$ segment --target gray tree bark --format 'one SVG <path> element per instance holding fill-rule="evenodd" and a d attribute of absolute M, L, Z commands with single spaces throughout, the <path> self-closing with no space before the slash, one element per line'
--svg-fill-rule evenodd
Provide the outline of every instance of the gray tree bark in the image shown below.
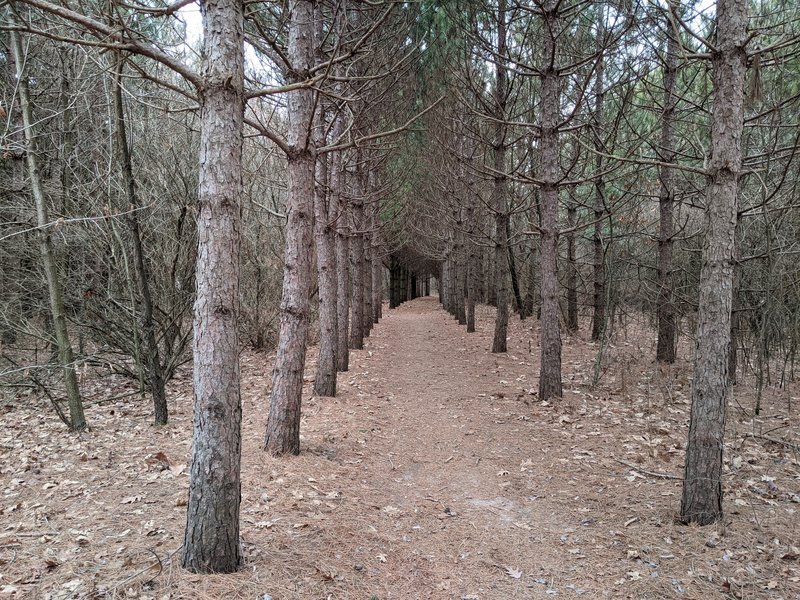
<path fill-rule="evenodd" d="M 372 209 L 370 213 L 370 226 L 372 233 L 372 241 L 373 245 L 372 258 L 372 295 L 373 323 L 377 324 L 382 316 L 383 288 L 383 277 L 382 250 L 380 220 L 380 206 L 378 198 L 373 201 Z"/>
<path fill-rule="evenodd" d="M 560 114 L 560 97 L 557 64 L 558 59 L 556 38 L 559 24 L 558 9 L 554 0 L 548 0 L 544 10 L 544 74 L 542 79 L 541 122 L 541 212 L 541 317 L 540 324 L 541 362 L 539 382 L 539 396 L 542 401 L 562 396 L 560 316 L 558 297 L 558 245 L 559 231 L 558 227 L 559 195 L 558 187 L 559 169 L 559 146 L 558 125 Z"/>
<path fill-rule="evenodd" d="M 359 156 L 352 183 L 353 194 L 351 210 L 353 227 L 351 242 L 352 285 L 350 339 L 349 348 L 354 349 L 363 349 L 364 329 L 364 294 L 365 290 L 364 279 L 365 274 L 364 239 L 363 233 L 364 225 L 364 189 L 361 168 L 361 161 Z"/>
<path fill-rule="evenodd" d="M 595 100 L 593 120 L 593 128 L 594 146 L 597 151 L 595 155 L 595 171 L 599 174 L 595 182 L 594 208 L 593 249 L 593 313 L 591 339 L 599 342 L 604 336 L 606 316 L 606 282 L 604 245 L 602 231 L 606 209 L 605 202 L 605 180 L 602 174 L 605 162 L 601 153 L 605 150 L 603 138 L 605 99 L 604 77 L 605 69 L 604 49 L 605 43 L 605 11 L 601 4 L 599 10 L 596 49 L 598 60 L 593 91 Z"/>
<path fill-rule="evenodd" d="M 335 223 L 330 218 L 328 207 L 328 174 L 329 154 L 323 154 L 316 157 L 316 179 L 314 193 L 314 232 L 317 260 L 317 272 L 319 304 L 319 354 L 314 384 L 314 394 L 320 396 L 335 396 L 337 385 L 337 337 L 338 333 L 337 312 L 337 273 L 335 243 Z M 315 5 L 315 45 L 318 61 L 322 62 L 323 18 L 320 3 Z M 315 120 L 315 146 L 320 147 L 324 144 L 325 126 L 324 111 L 318 107 Z"/>
<path fill-rule="evenodd" d="M 656 305 L 658 335 L 656 357 L 659 362 L 672 363 L 676 360 L 676 333 L 675 308 L 673 302 L 672 262 L 673 250 L 674 222 L 674 174 L 672 169 L 662 165 L 659 174 L 660 186 L 659 205 L 660 213 L 659 236 L 658 277 L 659 292 Z M 664 70 L 664 90 L 660 152 L 660 160 L 666 163 L 671 163 L 675 160 L 674 137 L 675 114 L 677 99 L 675 91 L 679 45 L 678 34 L 671 25 L 672 21 L 668 16 L 666 26 L 668 36 Z M 675 7 L 672 1 L 669 8 Z"/>
<path fill-rule="evenodd" d="M 701 270 L 690 424 L 685 463 L 681 509 L 682 521 L 706 525 L 722 518 L 722 471 L 726 406 L 729 389 L 728 368 L 730 338 L 738 181 L 741 171 L 745 78 L 747 66 L 746 50 L 748 17 L 746 0 L 718 0 L 715 48 L 712 57 L 714 95 L 711 138 L 712 154 L 709 166 L 709 183 L 706 195 L 706 229 Z"/>
<path fill-rule="evenodd" d="M 475 332 L 475 313 L 477 293 L 477 284 L 479 264 L 478 248 L 475 242 L 475 237 L 477 226 L 475 213 L 474 200 L 470 199 L 466 211 L 466 218 L 468 231 L 467 242 L 467 255 L 466 296 L 465 317 L 466 315 L 466 329 L 469 334 Z"/>
<path fill-rule="evenodd" d="M 336 224 L 337 301 L 337 323 L 338 327 L 337 340 L 337 371 L 346 372 L 349 368 L 349 316 L 351 292 L 350 264 L 349 249 L 350 242 L 349 209 L 347 198 L 342 192 L 344 184 L 343 154 L 337 150 L 332 157 L 331 174 L 331 210 L 336 212 L 333 220 Z M 334 131 L 338 130 L 340 135 L 344 128 L 343 118 L 339 115 Z"/>
<path fill-rule="evenodd" d="M 570 199 L 567 211 L 568 215 L 567 252 L 567 283 L 566 287 L 567 299 L 567 312 L 566 329 L 571 334 L 577 332 L 579 328 L 578 317 L 577 282 L 578 268 L 577 270 L 576 254 L 575 233 L 574 229 L 577 222 L 577 208 L 574 201 Z"/>
<path fill-rule="evenodd" d="M 492 349 L 493 354 L 507 351 L 508 305 L 508 249 L 507 228 L 508 216 L 507 199 L 508 181 L 505 174 L 506 166 L 506 112 L 508 77 L 505 62 L 507 47 L 506 0 L 499 0 L 497 16 L 497 36 L 496 77 L 494 93 L 494 106 L 495 114 L 493 152 L 494 183 L 492 193 L 491 205 L 495 214 L 495 249 L 494 256 L 496 300 L 497 309 Z"/>
<path fill-rule="evenodd" d="M 373 322 L 373 292 L 372 288 L 373 280 L 373 236 L 371 215 L 372 211 L 371 201 L 364 206 L 363 223 L 364 262 L 363 267 L 363 281 L 364 289 L 363 294 L 364 304 L 362 314 L 362 329 L 364 337 L 368 337 L 372 328 Z M 369 183 L 369 190 L 373 189 L 373 178 L 371 174 L 368 179 Z"/>
<path fill-rule="evenodd" d="M 303 381 L 309 320 L 309 299 L 312 276 L 311 254 L 308 249 L 312 246 L 315 160 L 315 152 L 311 135 L 315 106 L 315 92 L 310 88 L 301 88 L 288 93 L 288 162 L 286 239 L 278 348 L 273 372 L 271 400 L 264 447 L 271 455 L 298 454 L 300 450 L 299 435 Z M 291 0 L 288 4 L 288 57 L 291 67 L 286 77 L 288 85 L 309 79 L 314 60 L 313 0 Z"/>
<path fill-rule="evenodd" d="M 316 181 L 314 197 L 314 232 L 317 256 L 317 273 L 319 294 L 319 330 L 320 334 L 319 351 L 314 387 L 314 393 L 319 396 L 335 396 L 337 384 L 337 337 L 338 333 L 337 312 L 337 282 L 336 278 L 335 225 L 330 219 L 328 212 L 328 200 L 326 192 L 327 182 L 327 155 L 317 156 L 316 171 Z M 318 124 L 317 130 L 321 131 L 322 127 Z"/>
<path fill-rule="evenodd" d="M 204 58 L 202 63 L 201 122 L 199 185 L 198 246 L 196 272 L 197 295 L 194 309 L 193 374 L 195 397 L 193 424 L 193 440 L 186 527 L 183 548 L 183 567 L 191 571 L 203 573 L 236 571 L 240 563 L 239 534 L 241 431 L 241 404 L 239 374 L 239 342 L 237 324 L 239 311 L 240 223 L 244 98 L 243 0 L 219 0 L 203 3 Z"/>
<path fill-rule="evenodd" d="M 77 432 L 87 427 L 76 374 L 74 353 L 68 333 L 66 315 L 55 255 L 52 243 L 47 200 L 42 184 L 41 173 L 38 161 L 33 111 L 25 65 L 27 54 L 24 52 L 20 34 L 11 30 L 11 42 L 16 70 L 17 86 L 24 131 L 26 160 L 31 189 L 36 208 L 39 243 L 48 290 L 51 316 L 58 349 L 59 361 L 62 367 L 70 414 L 70 429 Z"/>

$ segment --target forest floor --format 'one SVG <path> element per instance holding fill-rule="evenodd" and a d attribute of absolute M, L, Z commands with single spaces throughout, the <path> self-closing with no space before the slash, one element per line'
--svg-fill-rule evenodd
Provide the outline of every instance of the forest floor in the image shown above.
<path fill-rule="evenodd" d="M 368 339 L 364 350 L 352 353 L 350 371 L 341 375 L 338 398 L 304 398 L 301 456 L 275 459 L 262 452 L 272 357 L 245 351 L 242 356 L 243 438 L 242 542 L 245 559 L 242 570 L 234 575 L 198 576 L 180 570 L 191 432 L 191 381 L 186 369 L 170 385 L 171 424 L 160 429 L 150 425 L 150 404 L 142 396 L 94 404 L 86 411 L 92 430 L 78 435 L 67 433 L 45 402 L 31 398 L 0 404 L 0 598 L 303 599 L 438 599 L 483 600 L 521 598 L 800 598 L 800 416 L 796 387 L 766 390 L 760 417 L 752 417 L 752 380 L 736 386 L 729 415 L 725 468 L 725 523 L 701 529 L 676 523 L 688 416 L 690 363 L 683 361 L 666 370 L 653 363 L 652 331 L 634 322 L 605 349 L 599 384 L 591 386 L 598 348 L 581 333 L 563 338 L 564 399 L 548 403 L 537 400 L 538 345 L 535 320 L 512 319 L 508 354 L 491 355 L 492 309 L 480 307 L 477 333 L 468 334 L 429 297 L 390 310 Z M 120 382 L 109 377 L 86 380 L 83 389 L 112 396 Z M 312 351 L 305 380 L 310 383 L 315 368 Z"/>

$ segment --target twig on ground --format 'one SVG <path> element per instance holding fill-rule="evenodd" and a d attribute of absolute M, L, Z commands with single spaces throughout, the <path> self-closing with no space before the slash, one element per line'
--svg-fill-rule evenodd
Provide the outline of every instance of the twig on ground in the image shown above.
<path fill-rule="evenodd" d="M 751 433 L 747 432 L 749 433 L 743 434 L 747 437 L 751 437 L 755 439 L 759 439 L 782 445 L 796 450 L 800 450 L 800 444 L 797 444 L 769 436 Z"/>
<path fill-rule="evenodd" d="M 653 477 L 665 479 L 678 480 L 682 480 L 682 477 L 666 473 L 657 472 L 649 471 L 637 466 L 627 462 L 618 459 L 614 459 L 615 461 L 628 467 L 643 474 Z"/>

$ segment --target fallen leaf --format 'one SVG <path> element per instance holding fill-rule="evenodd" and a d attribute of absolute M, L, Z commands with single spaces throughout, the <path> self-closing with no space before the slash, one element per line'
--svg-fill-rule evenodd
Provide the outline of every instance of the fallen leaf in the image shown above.
<path fill-rule="evenodd" d="M 505 569 L 506 573 L 511 577 L 515 579 L 520 579 L 522 576 L 522 572 L 512 567 L 506 566 Z"/>

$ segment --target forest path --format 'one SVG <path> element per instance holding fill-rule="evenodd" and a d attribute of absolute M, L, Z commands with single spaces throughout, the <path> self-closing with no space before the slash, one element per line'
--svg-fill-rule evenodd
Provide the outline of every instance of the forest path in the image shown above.
<path fill-rule="evenodd" d="M 352 354 L 350 372 L 341 375 L 338 399 L 313 399 L 304 428 L 310 452 L 331 457 L 350 468 L 345 475 L 351 483 L 337 516 L 339 527 L 353 528 L 342 535 L 363 540 L 346 552 L 333 554 L 340 566 L 333 570 L 343 583 L 352 576 L 340 567 L 350 559 L 361 583 L 378 598 L 482 598 L 595 597 L 609 593 L 615 579 L 625 581 L 625 533 L 611 531 L 633 516 L 627 503 L 621 519 L 602 496 L 609 485 L 606 472 L 594 469 L 595 451 L 576 446 L 576 436 L 596 442 L 614 435 L 597 428 L 583 436 L 573 402 L 566 400 L 558 408 L 535 401 L 530 389 L 535 383 L 537 347 L 520 336 L 511 340 L 508 354 L 490 354 L 493 320 L 482 318 L 475 333 L 469 334 L 430 297 L 409 302 L 386 314 L 366 342 L 364 350 Z"/>
<path fill-rule="evenodd" d="M 491 321 L 470 335 L 441 309 L 435 298 L 420 298 L 388 313 L 369 339 L 365 352 L 353 355 L 354 363 L 363 368 L 361 385 L 356 384 L 356 396 L 368 394 L 385 401 L 383 409 L 375 412 L 363 465 L 374 489 L 369 501 L 392 516 L 391 547 L 403 549 L 410 582 L 423 573 L 413 592 L 418 597 L 546 597 L 569 582 L 579 589 L 581 579 L 566 562 L 570 556 L 561 535 L 568 537 L 580 524 L 571 521 L 567 508 L 556 510 L 541 501 L 547 482 L 558 469 L 559 455 L 570 447 L 542 450 L 541 431 L 531 424 L 528 388 L 532 373 L 528 354 L 492 355 L 489 351 Z"/>
<path fill-rule="evenodd" d="M 476 333 L 468 334 L 429 297 L 387 310 L 361 350 L 352 352 L 349 372 L 340 374 L 337 398 L 312 396 L 316 348 L 309 348 L 299 456 L 271 457 L 263 451 L 273 356 L 253 351 L 242 352 L 242 569 L 231 575 L 200 576 L 181 570 L 179 560 L 185 525 L 192 424 L 192 378 L 187 364 L 169 384 L 170 424 L 154 428 L 149 397 L 125 394 L 89 405 L 90 430 L 77 436 L 65 430 L 44 399 L 0 404 L 0 598 L 191 600 L 504 600 L 514 598 L 673 598 L 685 600 L 725 597 L 779 599 L 800 598 L 797 503 L 800 496 L 797 453 L 790 447 L 758 445 L 748 434 L 755 426 L 744 410 L 730 410 L 724 527 L 684 527 L 676 523 L 688 410 L 688 362 L 663 372 L 652 362 L 652 330 L 634 322 L 608 345 L 600 384 L 590 385 L 598 347 L 580 334 L 563 338 L 564 399 L 546 404 L 535 396 L 539 352 L 536 320 L 510 319 L 508 354 L 490 354 L 495 311 L 479 306 Z M 784 390 L 767 395 L 760 424 L 768 431 L 795 426 L 796 414 L 787 415 Z M 99 399 L 129 389 L 130 382 L 105 375 L 83 383 Z M 737 386 L 736 401 L 750 407 L 749 387 Z"/>

